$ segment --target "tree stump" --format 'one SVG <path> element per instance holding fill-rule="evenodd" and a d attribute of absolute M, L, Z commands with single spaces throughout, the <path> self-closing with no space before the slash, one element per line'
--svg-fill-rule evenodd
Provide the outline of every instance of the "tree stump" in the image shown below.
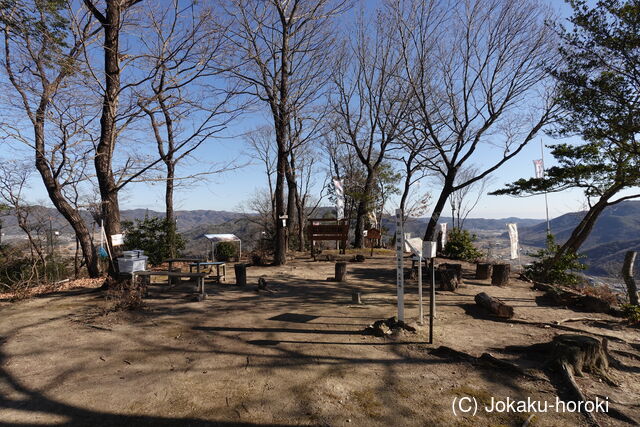
<path fill-rule="evenodd" d="M 457 273 L 454 269 L 450 269 L 443 265 L 440 265 L 436 271 L 436 280 L 440 285 L 440 289 L 447 291 L 455 291 L 459 284 L 457 277 Z"/>
<path fill-rule="evenodd" d="M 488 263 L 478 263 L 476 266 L 475 279 L 482 280 L 486 280 L 491 278 L 492 276 L 492 272 L 493 268 L 492 264 Z"/>
<path fill-rule="evenodd" d="M 582 376 L 584 371 L 605 376 L 608 369 L 608 358 L 606 348 L 601 341 L 590 336 L 571 334 L 562 334 L 554 337 L 552 343 L 552 351 L 551 362 L 560 367 L 564 365 L 571 368 L 573 375 Z"/>
<path fill-rule="evenodd" d="M 463 283 L 462 276 L 462 264 L 445 263 L 440 265 L 443 266 L 448 270 L 452 270 L 455 272 L 456 280 L 458 281 L 458 285 L 459 285 Z"/>
<path fill-rule="evenodd" d="M 476 295 L 474 299 L 476 304 L 484 308 L 496 316 L 502 318 L 512 318 L 514 314 L 514 309 L 500 300 L 496 298 L 492 297 L 487 294 L 483 292 Z"/>
<path fill-rule="evenodd" d="M 491 285 L 504 286 L 509 284 L 510 264 L 494 264 L 491 279 Z"/>
<path fill-rule="evenodd" d="M 246 264 L 235 264 L 234 267 L 236 281 L 236 285 L 239 286 L 246 286 Z"/>
<path fill-rule="evenodd" d="M 362 304 L 361 297 L 361 293 L 357 291 L 352 291 L 352 303 L 357 304 Z"/>
<path fill-rule="evenodd" d="M 342 282 L 346 280 L 346 272 L 347 264 L 348 263 L 340 261 L 342 262 L 336 262 L 335 265 L 335 280 L 339 282 Z"/>

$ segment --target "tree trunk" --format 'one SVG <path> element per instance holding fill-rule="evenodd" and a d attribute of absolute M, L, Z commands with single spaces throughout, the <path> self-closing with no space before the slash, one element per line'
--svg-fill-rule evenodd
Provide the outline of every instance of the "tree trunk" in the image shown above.
<path fill-rule="evenodd" d="M 496 298 L 490 296 L 483 292 L 478 294 L 474 298 L 476 304 L 484 308 L 496 316 L 502 318 L 512 318 L 514 314 L 514 309 L 500 300 Z"/>
<path fill-rule="evenodd" d="M 434 207 L 433 212 L 429 220 L 423 240 L 426 241 L 435 241 L 437 224 L 447 201 L 453 190 L 453 184 L 455 177 L 455 173 L 451 173 L 451 176 L 449 176 L 445 179 L 445 183 L 442 189 L 438 199 Z"/>
<path fill-rule="evenodd" d="M 356 219 L 356 223 L 354 241 L 354 246 L 357 248 L 364 248 L 364 235 L 363 237 L 365 220 L 368 213 L 369 203 L 371 197 L 371 193 L 375 176 L 375 172 L 373 170 L 369 169 L 362 195 L 358 203 Z"/>
<path fill-rule="evenodd" d="M 296 203 L 298 219 L 297 221 L 298 225 L 298 249 L 301 253 L 305 251 L 305 238 L 304 234 L 305 216 L 305 199 L 300 197 L 299 193 L 296 193 Z"/>
<path fill-rule="evenodd" d="M 56 208 L 71 226 L 80 244 L 90 278 L 95 278 L 100 276 L 100 272 L 97 255 L 89 230 L 79 212 L 73 207 L 67 201 L 58 182 L 50 169 L 48 161 L 45 157 L 44 124 L 45 116 L 45 112 L 48 100 L 43 99 L 36 114 L 36 123 L 34 124 L 35 154 L 35 164 L 36 168 L 40 174 L 50 199 Z"/>
<path fill-rule="evenodd" d="M 280 217 L 285 214 L 284 186 L 285 172 L 285 167 L 286 157 L 279 152 L 277 162 L 277 172 L 275 190 L 275 204 L 276 208 L 275 213 L 275 236 L 274 265 L 282 265 L 286 264 L 286 227 L 284 226 Z"/>
<path fill-rule="evenodd" d="M 561 257 L 567 254 L 575 254 L 586 240 L 591 232 L 599 216 L 608 205 L 609 196 L 606 195 L 601 197 L 597 203 L 591 207 L 573 231 L 571 235 L 568 239 L 558 250 L 554 258 L 554 263 L 560 260 Z"/>
<path fill-rule="evenodd" d="M 625 258 L 622 270 L 622 274 L 628 290 L 629 303 L 633 305 L 639 305 L 638 292 L 637 286 L 634 278 L 633 269 L 637 253 L 634 251 L 628 251 L 625 256 Z"/>
<path fill-rule="evenodd" d="M 175 167 L 171 159 L 166 162 L 167 169 L 165 191 L 166 226 L 167 228 L 167 245 L 170 258 L 174 258 L 177 256 L 176 245 L 176 236 L 177 228 L 175 219 L 173 197 L 174 189 Z"/>
<path fill-rule="evenodd" d="M 102 113 L 100 121 L 100 137 L 96 149 L 94 161 L 97 179 L 102 203 L 101 207 L 107 243 L 113 255 L 113 247 L 110 236 L 121 233 L 118 194 L 118 190 L 112 170 L 112 159 L 117 136 L 116 119 L 119 103 L 120 82 L 119 45 L 119 34 L 121 26 L 122 2 L 117 0 L 107 0 L 105 20 L 102 24 L 104 31 L 104 60 L 105 84 Z M 110 263 L 110 273 L 114 275 L 113 265 Z"/>

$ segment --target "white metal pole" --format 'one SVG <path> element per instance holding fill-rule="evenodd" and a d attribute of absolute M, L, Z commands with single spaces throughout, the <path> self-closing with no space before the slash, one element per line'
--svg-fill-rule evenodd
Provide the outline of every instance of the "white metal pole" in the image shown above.
<path fill-rule="evenodd" d="M 398 320 L 404 321 L 404 277 L 403 266 L 404 244 L 403 221 L 402 222 L 403 215 L 401 209 L 396 209 L 396 240 L 397 262 L 397 302 Z"/>
<path fill-rule="evenodd" d="M 546 189 L 544 193 L 545 199 L 546 216 L 547 228 L 547 236 L 551 233 L 549 216 L 548 197 L 548 195 Z M 542 139 L 540 139 L 541 151 L 541 157 L 543 169 L 543 180 L 546 176 L 546 168 L 544 162 L 544 145 Z"/>
<path fill-rule="evenodd" d="M 422 273 L 423 251 L 421 246 L 418 250 L 418 281 L 419 303 L 419 321 L 421 325 L 424 323 L 423 316 L 424 318 L 423 311 L 423 301 L 422 278 Z"/>

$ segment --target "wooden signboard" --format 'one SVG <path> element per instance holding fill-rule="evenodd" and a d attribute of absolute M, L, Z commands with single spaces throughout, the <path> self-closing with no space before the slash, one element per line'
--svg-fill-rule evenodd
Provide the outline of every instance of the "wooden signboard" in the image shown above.
<path fill-rule="evenodd" d="M 382 236 L 380 230 L 375 228 L 370 228 L 372 229 L 367 230 L 366 234 L 365 239 L 369 242 L 371 250 L 371 256 L 373 256 L 373 251 L 375 243 L 375 242 L 380 240 Z"/>
<path fill-rule="evenodd" d="M 340 252 L 344 255 L 348 236 L 349 227 L 346 220 L 328 219 L 322 218 L 324 219 L 309 219 L 309 224 L 307 228 L 308 237 L 311 245 L 312 254 L 315 260 L 314 243 L 316 241 L 336 241 L 341 242 L 341 248 Z"/>

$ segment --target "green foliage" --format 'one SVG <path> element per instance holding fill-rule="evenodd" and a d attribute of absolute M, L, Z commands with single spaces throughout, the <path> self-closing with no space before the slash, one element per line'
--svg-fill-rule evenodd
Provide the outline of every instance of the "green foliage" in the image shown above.
<path fill-rule="evenodd" d="M 236 256 L 237 252 L 235 244 L 228 242 L 221 242 L 216 245 L 216 259 L 222 261 L 227 261 Z"/>
<path fill-rule="evenodd" d="M 623 312 L 625 316 L 629 321 L 630 323 L 635 324 L 640 324 L 640 306 L 631 304 L 626 304 L 622 305 Z"/>
<path fill-rule="evenodd" d="M 547 247 L 531 255 L 538 260 L 529 265 L 525 266 L 524 272 L 525 276 L 535 281 L 552 284 L 568 286 L 577 286 L 580 282 L 580 278 L 571 271 L 585 270 L 585 265 L 580 262 L 581 256 L 575 253 L 570 253 L 562 254 L 557 260 L 556 257 L 559 247 L 555 242 L 554 236 L 550 234 L 547 237 Z"/>
<path fill-rule="evenodd" d="M 444 249 L 444 255 L 449 258 L 458 260 L 475 261 L 482 257 L 482 253 L 472 244 L 476 239 L 476 235 L 472 235 L 466 230 L 457 228 L 453 228 L 448 234 L 446 243 Z"/>
<path fill-rule="evenodd" d="M 125 250 L 138 249 L 144 250 L 150 264 L 156 265 L 160 264 L 163 260 L 170 257 L 168 233 L 173 232 L 176 251 L 182 250 L 185 246 L 185 242 L 182 236 L 173 229 L 165 218 L 152 217 L 141 220 L 136 219 L 135 223 L 130 221 L 124 221 L 122 225 L 125 232 L 124 245 Z"/>

